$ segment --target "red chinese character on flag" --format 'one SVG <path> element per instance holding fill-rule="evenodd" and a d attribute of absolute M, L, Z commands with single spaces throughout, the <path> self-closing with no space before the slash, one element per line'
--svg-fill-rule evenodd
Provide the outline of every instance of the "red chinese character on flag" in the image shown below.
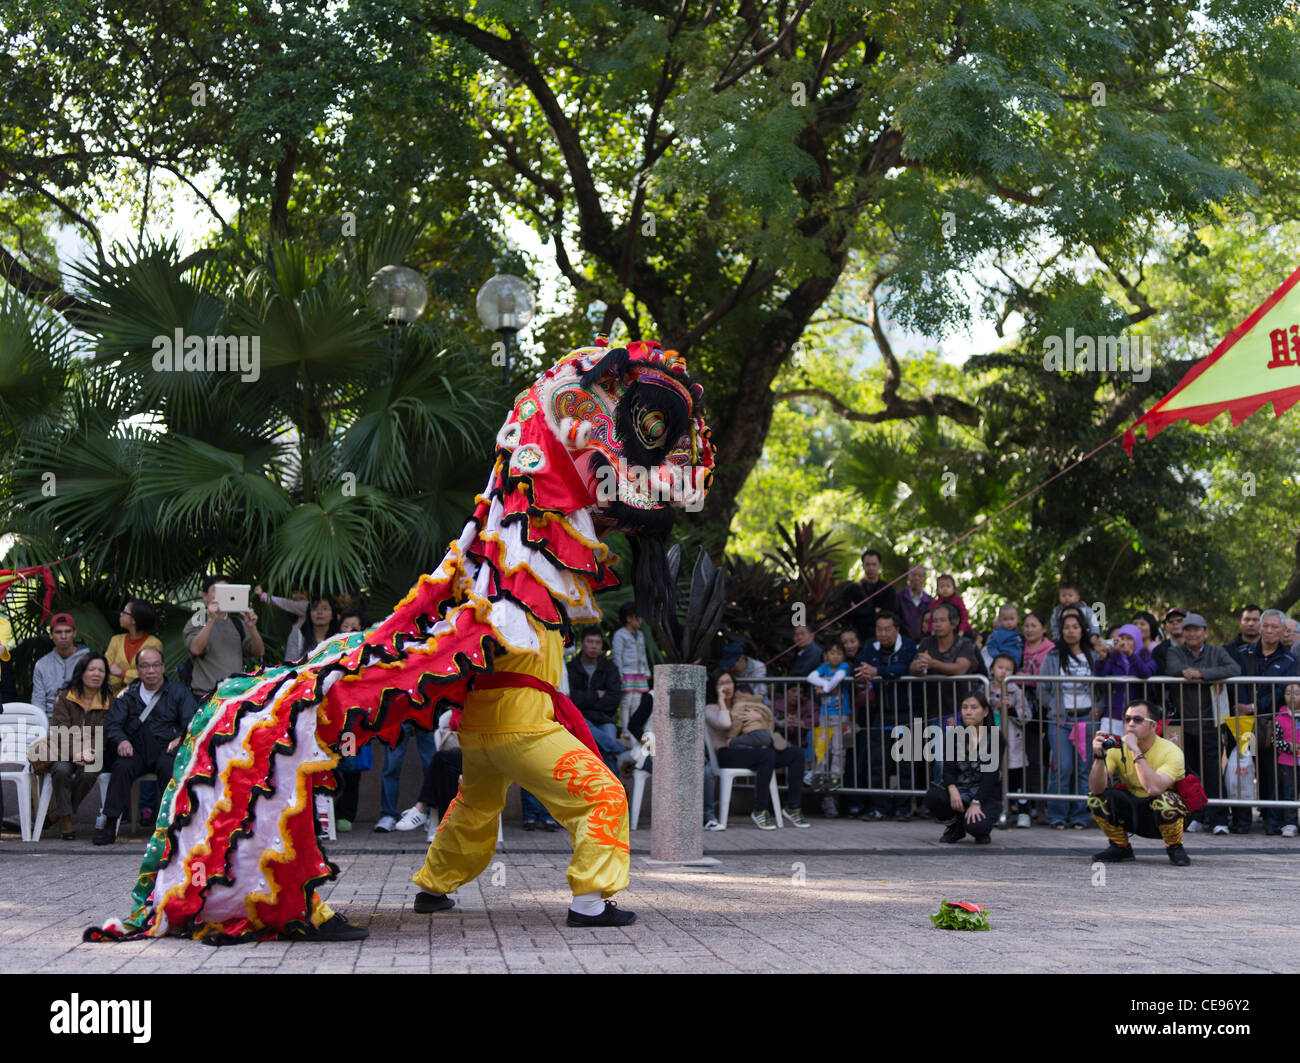
<path fill-rule="evenodd" d="M 1272 356 L 1267 368 L 1289 367 L 1297 363 L 1291 359 L 1286 329 L 1279 328 L 1269 332 L 1272 350 Z M 1300 341 L 1298 341 L 1297 352 L 1300 353 Z M 1296 330 L 1296 326 L 1291 327 Z"/>

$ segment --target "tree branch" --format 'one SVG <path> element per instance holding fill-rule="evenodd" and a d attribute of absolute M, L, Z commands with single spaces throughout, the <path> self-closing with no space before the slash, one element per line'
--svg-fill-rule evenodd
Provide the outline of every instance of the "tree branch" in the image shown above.
<path fill-rule="evenodd" d="M 24 294 L 61 314 L 71 325 L 80 326 L 92 317 L 95 309 L 92 305 L 65 291 L 58 283 L 44 279 L 31 271 L 14 257 L 6 248 L 0 245 L 0 278 Z"/>
<path fill-rule="evenodd" d="M 792 36 L 803 16 L 812 5 L 812 0 L 801 0 L 790 19 L 781 29 L 776 38 L 758 51 L 747 60 L 731 75 L 719 78 L 712 87 L 713 93 L 720 93 L 734 84 L 752 69 L 760 64 L 782 47 L 786 40 Z"/>
<path fill-rule="evenodd" d="M 882 410 L 866 413 L 853 410 L 831 393 L 821 388 L 804 388 L 773 394 L 774 401 L 788 401 L 801 398 L 815 398 L 824 401 L 838 414 L 849 421 L 875 423 L 929 416 L 943 416 L 968 426 L 977 426 L 980 421 L 979 409 L 963 401 L 944 394 L 932 394 L 916 399 L 899 399 L 895 397 Z"/>
<path fill-rule="evenodd" d="M 1269 608 L 1285 611 L 1291 607 L 1300 597 L 1300 538 L 1297 538 L 1294 549 L 1295 567 L 1287 584 L 1271 604 Z"/>
<path fill-rule="evenodd" d="M 869 319 L 865 320 L 848 315 L 837 315 L 842 319 L 869 327 L 886 368 L 886 375 L 881 394 L 883 408 L 870 414 L 853 410 L 831 393 L 821 388 L 803 388 L 776 394 L 773 399 L 780 401 L 802 398 L 817 398 L 827 403 L 841 416 L 850 421 L 872 423 L 926 416 L 945 416 L 959 423 L 973 426 L 979 424 L 980 414 L 977 407 L 951 396 L 933 393 L 916 399 L 899 399 L 898 392 L 901 382 L 901 368 L 883 326 L 876 294 L 889 273 L 879 272 L 874 275 L 868 290 Z"/>
<path fill-rule="evenodd" d="M 579 231 L 584 246 L 614 266 L 617 253 L 610 245 L 611 226 L 601 205 L 599 194 L 577 131 L 569 121 L 543 74 L 531 60 L 525 37 L 508 26 L 510 37 L 504 38 L 459 19 L 436 16 L 427 21 L 431 27 L 461 38 L 518 75 L 537 101 L 564 158 L 578 210 Z"/>
<path fill-rule="evenodd" d="M 560 204 L 563 200 L 563 192 L 558 182 L 543 176 L 527 164 L 518 153 L 514 136 L 504 134 L 485 122 L 483 126 L 489 137 L 503 149 L 507 163 L 518 173 L 529 181 L 553 201 Z"/>
<path fill-rule="evenodd" d="M 674 341 L 673 347 L 684 354 L 711 328 L 737 305 L 766 287 L 778 275 L 778 268 L 772 268 L 757 277 L 753 277 L 759 260 L 753 259 L 741 281 L 731 293 L 707 312 L 694 327 L 690 328 L 681 338 Z"/>
<path fill-rule="evenodd" d="M 1098 258 L 1124 290 L 1134 304 L 1139 308 L 1135 311 L 1129 311 L 1129 324 L 1136 324 L 1157 313 L 1139 287 L 1144 279 L 1144 268 L 1139 265 L 1139 274 L 1136 282 L 1130 281 L 1094 244 L 1093 249 Z"/>

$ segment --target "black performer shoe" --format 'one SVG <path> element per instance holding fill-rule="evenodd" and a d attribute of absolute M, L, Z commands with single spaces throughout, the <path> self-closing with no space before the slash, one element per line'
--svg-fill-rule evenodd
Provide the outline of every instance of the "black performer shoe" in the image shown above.
<path fill-rule="evenodd" d="M 1189 866 L 1190 860 L 1182 844 L 1171 845 L 1166 847 L 1167 854 L 1170 861 L 1174 866 Z"/>
<path fill-rule="evenodd" d="M 95 834 L 92 839 L 92 843 L 97 846 L 112 845 L 116 839 L 116 820 L 106 821 L 104 827 Z"/>
<path fill-rule="evenodd" d="M 455 905 L 454 900 L 442 894 L 434 894 L 422 891 L 416 895 L 413 906 L 415 913 L 426 914 L 452 909 Z"/>
<path fill-rule="evenodd" d="M 636 921 L 636 914 L 629 911 L 618 909 L 616 903 L 612 901 L 606 901 L 604 910 L 601 914 L 594 916 L 588 916 L 577 913 L 570 909 L 567 914 L 566 925 L 572 927 L 605 927 L 630 925 Z"/>
<path fill-rule="evenodd" d="M 1092 859 L 1097 862 L 1114 863 L 1135 860 L 1135 855 L 1131 845 L 1120 846 L 1110 841 L 1106 850 L 1094 855 Z"/>
<path fill-rule="evenodd" d="M 327 942 L 363 940 L 369 937 L 369 929 L 352 925 L 342 916 L 337 913 L 319 926 L 309 923 L 303 928 L 279 933 L 276 939 L 280 941 L 294 941 Z M 245 940 L 256 940 L 255 935 L 242 939 L 233 939 L 219 940 L 225 935 L 217 935 L 214 940 L 204 939 L 206 944 L 221 945 L 240 943 Z"/>
<path fill-rule="evenodd" d="M 951 844 L 959 842 L 965 835 L 966 833 L 962 818 L 958 817 L 951 822 L 946 828 L 940 839 L 941 842 Z"/>

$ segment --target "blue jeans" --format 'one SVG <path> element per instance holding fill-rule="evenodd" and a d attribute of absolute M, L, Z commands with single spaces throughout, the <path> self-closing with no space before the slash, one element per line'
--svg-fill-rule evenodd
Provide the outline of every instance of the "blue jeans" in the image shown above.
<path fill-rule="evenodd" d="M 1046 791 L 1057 794 L 1069 793 L 1087 794 L 1089 765 L 1080 755 L 1071 740 L 1071 733 L 1076 723 L 1087 722 L 1087 747 L 1096 731 L 1096 722 L 1086 718 L 1082 721 L 1048 721 L 1045 725 L 1052 758 L 1052 766 Z M 1049 801 L 1046 806 L 1048 825 L 1064 824 L 1069 825 L 1091 823 L 1091 817 L 1084 802 Z"/>
<path fill-rule="evenodd" d="M 611 771 L 617 776 L 617 762 L 619 754 L 626 752 L 626 747 L 618 739 L 618 729 L 614 723 L 596 725 L 588 721 L 588 725 L 595 741 L 602 754 L 602 758 Z"/>
<path fill-rule="evenodd" d="M 534 820 L 541 823 L 556 822 L 538 799 L 529 792 L 521 788 L 522 817 L 524 821 Z"/>
<path fill-rule="evenodd" d="M 403 725 L 402 737 L 394 748 L 387 753 L 382 773 L 381 790 L 381 816 L 398 817 L 397 806 L 402 765 L 410 738 L 414 735 L 424 774 L 428 774 L 436 749 L 435 733 L 431 732 L 416 732 L 412 724 L 408 722 Z"/>

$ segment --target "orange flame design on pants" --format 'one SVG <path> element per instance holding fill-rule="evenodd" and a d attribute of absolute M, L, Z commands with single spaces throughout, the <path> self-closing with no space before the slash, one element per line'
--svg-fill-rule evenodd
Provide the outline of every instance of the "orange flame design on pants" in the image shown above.
<path fill-rule="evenodd" d="M 619 838 L 620 827 L 627 814 L 627 798 L 625 789 L 599 758 L 585 748 L 571 750 L 558 759 L 553 770 L 553 778 L 566 784 L 568 792 L 589 802 L 592 808 L 588 816 L 588 836 L 598 843 L 628 852 L 630 846 Z"/>

